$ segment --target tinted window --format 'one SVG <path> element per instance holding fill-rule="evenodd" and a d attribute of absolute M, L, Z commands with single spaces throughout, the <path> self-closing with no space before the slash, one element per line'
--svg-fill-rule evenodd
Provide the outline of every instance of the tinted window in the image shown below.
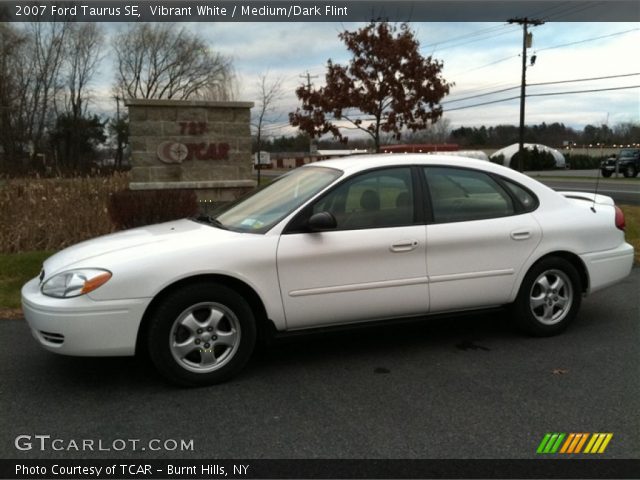
<path fill-rule="evenodd" d="M 518 200 L 526 212 L 532 211 L 537 207 L 538 203 L 537 199 L 529 191 L 522 187 L 506 179 L 501 179 L 504 183 L 511 192 Z"/>
<path fill-rule="evenodd" d="M 473 170 L 438 167 L 424 169 L 429 190 L 434 219 L 435 222 L 440 223 L 466 221 L 500 217 L 511 215 L 515 212 L 513 203 L 507 192 L 487 174 Z"/>
<path fill-rule="evenodd" d="M 331 212 L 336 219 L 339 230 L 388 227 L 392 226 L 411 225 L 414 219 L 413 192 L 410 167 L 379 170 L 363 174 L 346 181 L 327 195 L 314 205 L 312 214 L 323 211 Z"/>

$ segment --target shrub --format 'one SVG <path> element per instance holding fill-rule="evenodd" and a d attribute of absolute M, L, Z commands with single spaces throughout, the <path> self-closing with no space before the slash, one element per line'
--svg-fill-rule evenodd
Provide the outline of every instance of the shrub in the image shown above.
<path fill-rule="evenodd" d="M 114 228 L 107 211 L 107 206 L 110 193 L 125 189 L 128 183 L 127 174 L 115 174 L 107 177 L 51 178 L 27 178 L 0 180 L 0 252 L 5 253 L 39 250 L 57 250 L 90 238 L 112 232 Z"/>
<path fill-rule="evenodd" d="M 571 153 L 564 155 L 571 169 L 576 170 L 592 169 L 596 169 L 600 167 L 600 162 L 604 159 L 597 157 L 592 157 L 588 155 L 580 154 L 570 154 Z"/>
<path fill-rule="evenodd" d="M 493 155 L 489 157 L 490 162 L 493 163 L 501 165 L 504 165 L 504 161 L 505 159 L 504 155 L 500 154 L 498 155 Z"/>
<path fill-rule="evenodd" d="M 168 221 L 196 215 L 198 211 L 198 204 L 196 194 L 190 190 L 124 190 L 110 194 L 108 210 L 111 220 L 117 229 L 124 229 Z"/>
<path fill-rule="evenodd" d="M 544 170 L 552 169 L 556 168 L 556 163 L 555 159 L 551 153 L 546 151 L 541 151 L 536 148 L 532 150 L 526 149 L 523 150 L 523 170 L 527 171 Z M 510 167 L 517 170 L 520 152 L 516 152 L 511 158 Z"/>

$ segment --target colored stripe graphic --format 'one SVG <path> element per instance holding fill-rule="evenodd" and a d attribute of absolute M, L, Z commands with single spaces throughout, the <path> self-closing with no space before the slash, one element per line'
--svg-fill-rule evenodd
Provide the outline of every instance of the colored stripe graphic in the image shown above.
<path fill-rule="evenodd" d="M 612 433 L 595 433 L 592 437 L 587 446 L 584 453 L 588 453 L 592 454 L 597 453 L 603 453 L 605 450 L 613 435 Z"/>
<path fill-rule="evenodd" d="M 599 454 L 604 453 L 613 436 L 613 433 L 571 433 L 567 434 L 563 433 L 546 433 L 539 445 L 536 452 L 538 454 L 577 454 L 581 453 L 588 454 Z"/>
<path fill-rule="evenodd" d="M 553 454 L 557 452 L 561 445 L 563 440 L 567 434 L 563 433 L 547 433 L 543 438 L 537 450 L 537 454 Z"/>

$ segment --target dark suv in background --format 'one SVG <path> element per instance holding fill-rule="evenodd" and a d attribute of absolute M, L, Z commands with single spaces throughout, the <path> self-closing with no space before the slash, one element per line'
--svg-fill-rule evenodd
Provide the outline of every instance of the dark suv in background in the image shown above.
<path fill-rule="evenodd" d="M 616 170 L 616 161 L 618 165 L 618 172 L 623 174 L 627 178 L 636 176 L 640 170 L 640 148 L 624 148 L 619 151 L 618 156 L 613 156 L 605 160 L 601 164 L 601 172 L 604 177 L 610 177 Z"/>

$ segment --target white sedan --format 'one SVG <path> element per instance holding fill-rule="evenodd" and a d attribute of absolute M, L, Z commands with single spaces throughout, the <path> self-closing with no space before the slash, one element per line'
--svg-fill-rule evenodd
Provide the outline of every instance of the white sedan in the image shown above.
<path fill-rule="evenodd" d="M 130 355 L 146 350 L 159 371 L 171 381 L 186 385 L 213 384 L 230 378 L 246 364 L 260 335 L 396 318 L 511 305 L 514 319 L 530 335 L 552 335 L 564 330 L 577 314 L 583 296 L 619 281 L 631 272 L 634 249 L 624 241 L 624 215 L 609 197 L 587 193 L 558 193 L 524 175 L 504 167 L 476 160 L 436 155 L 374 155 L 320 162 L 296 169 L 211 217 L 181 220 L 111 234 L 67 248 L 45 261 L 41 274 L 22 287 L 23 311 L 36 339 L 45 349 L 62 354 L 88 356 Z"/>

